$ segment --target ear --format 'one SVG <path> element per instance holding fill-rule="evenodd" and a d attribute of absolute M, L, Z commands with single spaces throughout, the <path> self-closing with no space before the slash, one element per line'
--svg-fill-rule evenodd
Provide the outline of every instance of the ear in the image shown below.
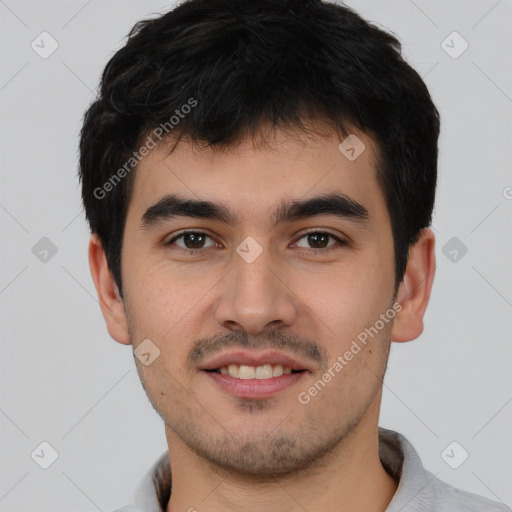
<path fill-rule="evenodd" d="M 108 266 L 105 254 L 100 239 L 95 232 L 90 239 L 88 252 L 90 269 L 98 296 L 102 313 L 106 322 L 107 328 L 110 335 L 115 341 L 127 345 L 131 344 L 124 304 L 119 292 L 118 288 Z"/>
<path fill-rule="evenodd" d="M 435 258 L 435 236 L 432 229 L 426 228 L 422 230 L 419 240 L 409 249 L 408 262 L 404 276 L 399 288 L 396 301 L 401 305 L 401 310 L 396 314 L 391 334 L 392 341 L 399 342 L 404 342 L 413 340 L 420 336 L 423 330 L 423 317 L 429 300 L 434 278 L 436 265 Z"/>

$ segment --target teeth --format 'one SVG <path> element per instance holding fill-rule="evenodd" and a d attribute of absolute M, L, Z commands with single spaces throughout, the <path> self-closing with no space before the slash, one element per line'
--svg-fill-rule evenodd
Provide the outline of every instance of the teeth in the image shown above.
<path fill-rule="evenodd" d="M 256 367 L 244 365 L 230 364 L 232 365 L 221 367 L 219 370 L 221 374 L 242 379 L 258 379 L 262 380 L 289 374 L 292 374 L 292 369 L 288 367 L 284 367 L 281 365 L 271 365 L 269 364 Z"/>
<path fill-rule="evenodd" d="M 272 366 L 270 365 L 266 365 L 262 366 L 256 367 L 255 376 L 258 379 L 267 379 L 272 377 L 273 375 Z"/>
<path fill-rule="evenodd" d="M 228 366 L 228 375 L 232 376 L 233 377 L 239 378 L 239 374 L 240 366 L 238 365 L 233 364 Z"/>
<path fill-rule="evenodd" d="M 250 366 L 240 365 L 239 370 L 239 378 L 242 379 L 254 379 L 255 377 L 255 368 Z"/>
<path fill-rule="evenodd" d="M 283 375 L 283 366 L 281 365 L 274 365 L 272 369 L 272 376 L 275 377 Z"/>

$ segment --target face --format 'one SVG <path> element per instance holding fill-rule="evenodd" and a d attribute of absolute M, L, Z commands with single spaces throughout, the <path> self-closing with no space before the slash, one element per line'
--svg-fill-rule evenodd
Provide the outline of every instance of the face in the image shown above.
<path fill-rule="evenodd" d="M 250 139 L 229 150 L 200 149 L 182 140 L 170 156 L 163 148 L 154 150 L 140 164 L 134 177 L 133 192 L 127 215 L 122 254 L 122 274 L 126 319 L 132 345 L 145 355 L 137 363 L 140 378 L 152 404 L 164 420 L 169 440 L 174 438 L 208 461 L 245 474 L 277 475 L 312 466 L 342 442 L 354 427 L 371 416 L 376 423 L 380 393 L 390 345 L 394 290 L 394 248 L 389 215 L 376 175 L 376 146 L 367 135 L 354 131 L 366 149 L 352 162 L 338 148 L 340 140 L 334 133 L 328 138 L 296 138 L 279 131 L 267 146 L 255 148 Z M 178 204 L 176 198 L 190 202 Z"/>

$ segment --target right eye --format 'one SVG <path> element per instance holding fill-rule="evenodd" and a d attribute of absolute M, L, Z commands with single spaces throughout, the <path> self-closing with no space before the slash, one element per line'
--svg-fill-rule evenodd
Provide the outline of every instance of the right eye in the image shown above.
<path fill-rule="evenodd" d="M 193 231 L 187 231 L 179 234 L 164 244 L 167 248 L 175 244 L 182 249 L 189 252 L 189 254 L 193 255 L 206 250 L 213 246 L 217 245 L 210 236 L 205 233 L 201 232 Z M 204 246 L 206 239 L 212 240 L 212 243 L 208 246 Z M 176 241 L 180 240 L 183 244 L 182 246 Z"/>

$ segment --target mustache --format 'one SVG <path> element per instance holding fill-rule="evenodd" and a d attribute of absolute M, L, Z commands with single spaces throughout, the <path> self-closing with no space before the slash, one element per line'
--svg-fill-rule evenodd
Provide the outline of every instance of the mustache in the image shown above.
<path fill-rule="evenodd" d="M 317 363 L 323 368 L 327 368 L 328 358 L 326 350 L 313 341 L 301 337 L 297 335 L 290 335 L 278 330 L 274 330 L 256 337 L 249 336 L 245 331 L 233 331 L 225 334 L 199 339 L 191 350 L 187 359 L 189 368 L 193 370 L 204 358 L 217 353 L 228 347 L 246 348 L 269 349 L 280 350 L 290 353 L 300 355 Z"/>

